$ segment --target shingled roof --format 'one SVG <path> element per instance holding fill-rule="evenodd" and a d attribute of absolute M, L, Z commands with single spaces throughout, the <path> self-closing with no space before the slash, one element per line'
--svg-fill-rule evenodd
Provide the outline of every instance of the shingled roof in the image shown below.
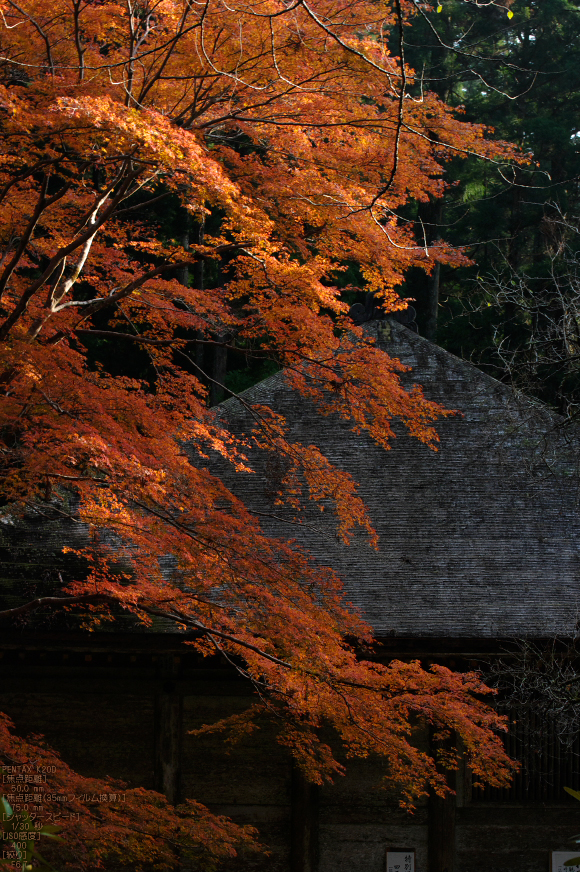
<path fill-rule="evenodd" d="M 298 541 L 321 562 L 333 566 L 342 577 L 350 600 L 362 611 L 379 637 L 504 638 L 572 635 L 580 612 L 580 516 L 578 504 L 577 435 L 569 432 L 557 417 L 474 367 L 391 321 L 368 325 L 383 349 L 413 368 L 406 380 L 423 385 L 425 395 L 463 413 L 439 422 L 440 448 L 436 453 L 406 435 L 401 427 L 390 451 L 377 447 L 367 436 L 354 434 L 344 422 L 320 415 L 313 404 L 290 389 L 282 372 L 245 391 L 245 402 L 265 404 L 286 415 L 292 440 L 318 445 L 329 458 L 355 476 L 381 542 L 377 553 L 360 536 L 347 547 L 338 540 L 330 517 L 313 509 L 301 526 L 290 526 L 278 507 L 274 511 L 270 467 L 266 458 L 251 454 L 256 474 L 236 474 L 220 469 L 229 487 L 252 508 L 277 515 L 264 520 L 265 529 L 277 536 Z M 223 412 L 237 431 L 250 430 L 251 421 L 243 405 L 235 398 L 222 404 Z"/>

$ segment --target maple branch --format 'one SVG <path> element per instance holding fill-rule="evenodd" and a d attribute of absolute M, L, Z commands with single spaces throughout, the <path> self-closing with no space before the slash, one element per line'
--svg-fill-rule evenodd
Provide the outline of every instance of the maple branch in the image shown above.
<path fill-rule="evenodd" d="M 45 210 L 49 208 L 66 194 L 69 190 L 72 183 L 69 182 L 63 185 L 56 194 L 49 198 L 45 198 L 50 178 L 49 174 L 45 174 L 38 199 L 33 213 L 21 237 L 20 242 L 12 258 L 6 266 L 0 278 L 0 299 L 1 299 L 7 284 L 14 270 L 25 250 L 31 238 L 38 221 Z"/>
<path fill-rule="evenodd" d="M 205 7 L 200 17 L 200 44 L 203 58 L 213 71 L 219 76 L 223 76 L 230 79 L 238 85 L 242 85 L 244 87 L 254 91 L 265 91 L 269 89 L 270 84 L 259 85 L 243 80 L 239 74 L 240 61 L 236 61 L 234 72 L 230 72 L 224 69 L 221 69 L 216 66 L 208 53 L 206 48 L 205 29 L 205 21 L 210 4 L 206 2 Z M 256 57 L 261 57 L 267 52 L 263 52 Z M 244 65 L 248 66 L 248 60 L 246 60 Z M 256 61 L 256 58 L 251 59 Z"/>
<path fill-rule="evenodd" d="M 347 52 L 352 54 L 359 58 L 366 64 L 378 71 L 386 75 L 390 84 L 392 73 L 390 71 L 371 60 L 367 55 L 351 46 L 339 37 L 330 27 L 326 26 L 323 22 L 314 12 L 307 3 L 306 0 L 301 0 L 300 4 L 315 23 Z"/>
<path fill-rule="evenodd" d="M 90 335 L 129 340 L 139 343 L 162 347 L 185 345 L 190 343 L 199 344 L 236 350 L 236 346 L 224 341 L 206 339 L 174 337 L 170 339 L 155 339 L 139 334 L 129 334 L 112 330 L 101 330 L 89 328 L 73 328 L 73 332 L 83 335 Z M 247 352 L 247 357 L 252 357 L 259 360 L 269 359 L 262 355 L 252 355 Z M 221 383 L 215 382 L 218 387 L 225 387 Z M 203 370 L 201 370 L 203 375 L 210 378 Z M 230 393 L 232 393 L 229 389 L 225 389 Z M 188 361 L 193 363 L 189 357 Z M 231 395 L 237 397 L 235 393 Z"/>
<path fill-rule="evenodd" d="M 406 120 L 403 123 L 404 128 L 415 136 L 424 140 L 431 145 L 442 147 L 457 154 L 474 157 L 485 162 L 490 163 L 496 167 L 501 176 L 501 166 L 511 166 L 506 159 L 497 160 L 492 157 L 474 150 L 470 148 L 452 144 L 447 141 L 442 141 L 412 126 Z M 502 177 L 508 186 L 508 189 L 515 187 L 544 190 L 546 186 L 538 186 L 518 184 L 505 178 L 502 174 Z"/>
<path fill-rule="evenodd" d="M 86 301 L 78 301 L 72 300 L 62 304 L 54 311 L 59 311 L 70 307 L 85 308 L 85 313 L 79 324 L 96 312 L 127 297 L 135 290 L 140 287 L 147 281 L 160 275 L 165 271 L 171 269 L 177 269 L 187 266 L 191 266 L 200 260 L 212 260 L 215 255 L 239 250 L 242 246 L 246 247 L 253 243 L 243 242 L 224 244 L 216 247 L 209 252 L 199 252 L 185 260 L 168 262 L 152 269 L 138 277 L 120 289 L 103 298 L 97 298 Z M 74 329 L 78 329 L 78 325 Z"/>
<path fill-rule="evenodd" d="M 146 209 L 155 203 L 168 198 L 172 194 L 169 192 L 165 192 L 150 199 L 145 202 L 141 202 L 117 211 L 116 216 L 118 218 L 132 212 Z M 132 197 L 134 192 L 131 192 Z"/>
<path fill-rule="evenodd" d="M 88 329 L 82 328 L 74 328 L 74 333 L 82 335 L 89 335 L 120 339 L 131 340 L 141 344 L 145 344 L 160 347 L 167 347 L 173 345 L 178 345 L 182 343 L 190 343 L 192 339 L 174 338 L 163 340 L 159 340 L 135 334 L 130 334 L 113 331 Z"/>
<path fill-rule="evenodd" d="M 229 348 L 235 351 L 235 346 L 215 340 L 184 339 L 176 337 L 164 340 L 158 340 L 136 334 L 130 334 L 113 331 L 93 329 L 87 329 L 76 327 L 73 332 L 77 334 L 129 340 L 156 347 L 175 347 L 175 351 L 187 360 L 205 379 L 223 390 L 238 401 L 246 409 L 269 442 L 274 443 L 268 424 L 252 405 L 248 403 L 242 395 L 235 392 L 219 381 L 211 376 L 178 346 L 186 345 L 192 342 L 201 344 Z M 252 515 L 275 518 L 295 527 L 295 521 L 272 514 L 251 510 Z M 288 449 L 283 452 L 294 461 L 301 462 L 302 458 Z M 84 477 L 60 476 L 64 478 L 92 481 L 98 480 Z M 312 525 L 307 524 L 308 529 L 318 529 Z M 64 338 L 64 334 L 58 334 L 58 339 Z M 147 511 L 153 511 L 148 506 Z M 54 337 L 50 342 L 55 342 Z M 262 359 L 261 355 L 258 359 Z"/>
<path fill-rule="evenodd" d="M 350 705 L 347 703 L 337 685 L 374 693 L 377 689 L 372 686 L 342 678 L 337 675 L 325 676 L 307 668 L 294 666 L 289 662 L 270 654 L 257 646 L 232 634 L 206 626 L 199 621 L 176 610 L 170 611 L 143 604 L 133 603 L 134 607 L 146 614 L 171 620 L 177 623 L 189 626 L 211 639 L 217 647 L 216 639 L 222 639 L 254 653 L 268 661 L 287 670 L 300 672 L 326 684 L 342 699 L 350 715 Z M 60 608 L 72 605 L 95 604 L 125 605 L 120 599 L 109 594 L 100 594 L 83 594 L 72 597 L 41 597 L 19 606 L 0 611 L 0 620 L 12 618 L 35 611 L 42 607 L 49 606 Z M 355 726 L 360 727 L 352 717 L 351 721 Z M 408 690 L 401 695 L 408 696 Z"/>
<path fill-rule="evenodd" d="M 42 28 L 35 19 L 27 13 L 13 0 L 8 0 L 8 3 L 29 21 L 37 31 L 45 43 L 48 65 L 52 75 L 54 76 L 55 72 L 54 62 L 52 56 L 51 46 L 48 37 Z"/>
<path fill-rule="evenodd" d="M 271 686 L 267 684 L 265 680 L 261 681 L 250 674 L 248 670 L 243 668 L 229 652 L 220 644 L 215 636 L 210 634 L 208 637 L 213 646 L 218 653 L 223 656 L 227 663 L 243 678 L 252 684 L 261 697 L 260 689 L 273 690 Z"/>
<path fill-rule="evenodd" d="M 107 594 L 87 594 L 74 597 L 41 597 L 19 606 L 0 611 L 0 619 L 7 619 L 34 611 L 42 607 L 48 606 L 59 608 L 71 605 L 96 603 L 100 602 L 112 604 L 122 604 L 118 598 Z"/>
<path fill-rule="evenodd" d="M 133 103 L 139 107 L 141 102 L 133 97 L 133 88 L 136 54 L 140 48 L 146 41 L 149 35 L 154 28 L 152 21 L 153 13 L 150 11 L 146 13 L 144 8 L 138 3 L 135 16 L 131 0 L 126 0 L 126 5 L 128 13 L 130 39 L 129 43 L 128 82 L 125 88 L 126 95 L 125 106 L 129 107 Z M 139 21 L 139 13 L 144 17 Z M 137 18 L 137 25 L 135 22 Z"/>
<path fill-rule="evenodd" d="M 402 246 L 395 244 L 380 222 L 374 216 L 374 208 L 377 203 L 391 188 L 395 179 L 399 164 L 399 156 L 401 136 L 404 124 L 404 104 L 407 79 L 405 67 L 403 21 L 401 5 L 400 0 L 395 0 L 395 4 L 399 34 L 399 56 L 401 85 L 398 92 L 397 109 L 397 121 L 395 131 L 395 140 L 393 150 L 393 164 L 386 184 L 376 193 L 368 206 L 350 210 L 345 217 L 351 217 L 361 212 L 369 211 L 375 222 L 383 231 L 392 245 L 397 248 L 404 248 Z"/>
<path fill-rule="evenodd" d="M 426 13 L 423 5 L 416 0 L 411 1 L 416 10 L 423 18 L 439 44 L 442 48 L 458 56 L 480 61 L 492 62 L 505 67 L 506 69 L 518 72 L 533 73 L 533 78 L 530 86 L 520 93 L 513 96 L 497 88 L 478 71 L 471 66 L 466 67 L 474 77 L 480 80 L 483 85 L 501 96 L 513 101 L 518 99 L 530 91 L 536 81 L 539 71 L 533 71 L 510 62 L 500 55 L 494 56 L 479 55 L 459 48 L 460 39 L 451 44 L 447 44 L 442 38 Z M 496 5 L 494 2 L 481 5 Z"/>
<path fill-rule="evenodd" d="M 205 652 L 220 651 L 253 682 L 271 692 L 271 711 L 287 723 L 295 716 L 298 754 L 301 737 L 316 744 L 316 727 L 327 717 L 354 753 L 371 746 L 386 753 L 401 781 L 417 762 L 400 736 L 408 727 L 402 709 L 430 712 L 429 703 L 445 682 L 420 681 L 363 662 L 346 633 L 371 638 L 363 620 L 350 614 L 334 576 L 295 544 L 269 538 L 254 515 L 209 470 L 187 466 L 194 454 L 220 450 L 225 460 L 244 466 L 246 445 L 274 451 L 287 475 L 289 500 L 297 493 L 289 476 L 304 473 L 311 496 L 341 498 L 342 516 L 361 517 L 350 480 L 327 462 L 318 448 L 293 442 L 282 416 L 239 397 L 252 431 L 238 437 L 226 416 L 207 411 L 196 374 L 204 372 L 201 350 L 208 346 L 239 347 L 239 341 L 217 342 L 221 324 L 235 321 L 250 349 L 288 366 L 290 380 L 327 410 L 332 406 L 362 426 L 399 414 L 415 435 L 426 436 L 429 405 L 404 395 L 393 366 L 353 350 L 363 331 L 342 341 L 349 328 L 332 273 L 335 263 L 356 262 L 370 282 L 384 281 L 386 299 L 406 267 L 424 265 L 422 249 L 409 255 L 386 245 L 372 220 L 387 221 L 404 202 L 440 191 L 439 171 L 452 149 L 411 132 L 435 130 L 456 145 L 478 148 L 480 129 L 455 119 L 437 98 L 413 101 L 400 35 L 414 9 L 404 0 L 383 4 L 370 0 L 282 0 L 258 4 L 244 0 L 24 0 L 6 1 L 12 31 L 2 29 L 4 63 L 22 85 L 1 93 L 4 150 L 0 168 L 5 192 L 0 277 L 26 235 L 30 236 L 6 285 L 2 353 L 6 496 L 36 507 L 39 519 L 70 517 L 59 500 L 41 502 L 42 485 L 69 488 L 83 504 L 72 524 L 108 529 L 132 570 L 128 588 L 104 560 L 97 574 L 83 577 L 0 614 L 20 620 L 43 608 L 114 617 L 121 610 L 148 624 L 156 614 L 179 626 Z M 72 191 L 29 228 L 47 165 L 31 172 L 24 166 L 59 154 L 45 200 L 57 174 L 72 180 Z M 197 234 L 189 253 L 167 238 L 187 239 L 180 215 L 211 215 L 216 234 L 207 246 Z M 210 269 L 180 292 L 174 271 L 220 255 L 225 269 Z M 14 11 L 17 3 L 37 16 L 55 62 L 52 82 L 42 37 L 27 18 Z M 138 347 L 153 366 L 154 385 L 132 377 Z M 266 279 L 235 238 L 255 238 Z M 343 215 L 372 201 L 376 214 L 341 224 Z M 411 238 L 408 230 L 385 225 L 399 249 Z M 96 372 L 89 335 L 111 339 L 98 354 Z M 147 206 L 164 196 L 173 197 L 172 215 Z M 485 154 L 506 155 L 507 147 L 485 143 Z M 174 561 L 175 575 L 164 573 L 167 554 Z M 115 316 L 110 329 L 90 321 Z M 390 54 L 386 41 L 399 37 L 399 49 Z M 49 315 L 48 330 L 31 322 Z M 373 745 L 360 725 L 378 733 Z M 109 352 L 121 344 L 128 355 Z"/>
<path fill-rule="evenodd" d="M 146 504 L 134 498 L 135 505 L 152 515 L 189 538 L 195 543 L 213 551 L 214 553 L 225 566 L 229 568 L 229 562 L 228 557 L 224 555 L 224 548 L 215 541 L 208 538 L 198 531 L 194 531 L 188 526 L 180 522 L 178 518 L 168 512 L 165 506 L 156 508 L 150 504 Z M 273 567 L 263 558 L 257 555 L 256 559 L 264 568 L 274 572 L 277 576 L 283 576 L 283 571 L 278 567 Z M 239 397 L 240 401 L 244 403 L 243 398 Z M 252 411 L 252 407 L 248 406 L 249 410 Z"/>
<path fill-rule="evenodd" d="M 57 163 L 61 160 L 61 156 L 56 158 L 46 159 L 42 160 L 31 166 L 12 176 L 8 182 L 0 189 L 0 204 L 10 190 L 10 189 L 25 179 L 32 177 L 40 170 Z"/>
<path fill-rule="evenodd" d="M 144 80 L 136 102 L 141 106 L 147 94 L 151 89 L 155 83 L 161 79 L 163 71 L 174 52 L 176 44 L 183 38 L 186 21 L 192 7 L 190 3 L 186 3 L 185 8 L 182 14 L 176 34 L 166 46 L 165 54 L 161 63 L 157 71 L 150 78 L 148 82 Z M 201 25 L 198 23 L 187 29 L 188 33 Z"/>
<path fill-rule="evenodd" d="M 302 6 L 302 0 L 295 0 L 294 4 L 289 4 L 285 8 L 273 13 L 259 13 L 252 9 L 243 9 L 246 14 L 250 14 L 253 18 L 262 18 L 272 20 L 276 18 L 287 14 Z M 237 9 L 224 3 L 230 11 L 237 12 L 239 15 L 242 11 L 242 9 Z M 288 0 L 284 0 L 287 4 Z"/>
<path fill-rule="evenodd" d="M 81 38 L 80 15 L 80 8 L 82 0 L 73 0 L 74 32 L 75 45 L 77 50 L 77 55 L 79 59 L 78 79 L 80 83 L 84 80 L 85 67 L 84 56 L 86 51 L 82 46 Z"/>
<path fill-rule="evenodd" d="M 181 348 L 177 347 L 175 352 L 185 358 L 205 379 L 221 389 L 239 402 L 247 411 L 272 447 L 276 447 L 285 455 L 298 464 L 302 465 L 303 459 L 288 442 L 284 448 L 280 449 L 268 423 L 265 419 L 242 395 L 237 393 L 210 375 Z M 225 345 L 225 347 L 231 347 L 224 343 L 213 342 L 216 345 Z M 266 513 L 252 512 L 252 514 L 260 515 Z M 269 513 L 267 517 L 277 517 Z M 187 340 L 196 342 L 200 340 Z M 292 524 L 292 521 L 285 521 Z"/>
<path fill-rule="evenodd" d="M 259 647 L 237 637 L 214 628 L 207 627 L 199 621 L 187 616 L 176 610 L 168 611 L 152 606 L 136 603 L 138 609 L 148 615 L 169 619 L 192 627 L 208 637 L 217 637 L 231 642 L 255 653 L 264 659 L 289 670 L 296 669 L 289 663 L 264 651 Z M 77 604 L 106 603 L 113 605 L 123 605 L 121 600 L 109 594 L 83 594 L 73 597 L 39 597 L 20 606 L 0 611 L 0 620 L 8 619 L 35 611 L 43 607 L 52 607 L 59 608 Z M 314 677 L 321 678 L 317 674 L 308 670 L 301 670 Z M 364 685 L 354 685 L 348 682 L 340 682 L 367 689 Z"/>
<path fill-rule="evenodd" d="M 86 238 L 81 250 L 80 256 L 77 262 L 74 266 L 72 274 L 65 280 L 62 291 L 57 299 L 57 290 L 60 280 L 54 284 L 50 294 L 48 302 L 51 312 L 58 312 L 58 305 L 63 298 L 72 288 L 78 279 L 84 267 L 94 240 L 98 231 L 97 220 L 98 212 L 101 207 L 106 201 L 113 187 L 111 185 L 108 190 L 99 198 L 86 219 L 83 219 L 80 225 L 81 229 L 87 223 L 94 228 L 94 232 Z"/>
<path fill-rule="evenodd" d="M 125 106 L 129 106 L 131 102 L 131 96 L 134 68 L 135 34 L 134 28 L 132 8 L 130 0 L 126 0 L 126 6 L 128 11 L 129 31 L 130 36 L 129 47 L 128 82 L 127 80 L 127 85 L 124 85 L 126 93 Z"/>
<path fill-rule="evenodd" d="M 237 637 L 214 628 L 210 628 L 198 621 L 177 611 L 173 612 L 167 612 L 149 607 L 144 607 L 143 610 L 150 614 L 171 619 L 193 627 L 205 635 L 220 638 L 238 645 L 257 654 L 261 657 L 275 664 L 291 670 L 295 668 L 289 663 L 273 655 L 269 654 L 258 647 Z"/>
<path fill-rule="evenodd" d="M 86 242 L 108 219 L 124 196 L 131 183 L 139 174 L 139 170 L 129 171 L 120 185 L 118 193 L 112 199 L 110 204 L 92 226 L 70 243 L 60 248 L 52 258 L 38 279 L 32 283 L 22 296 L 10 315 L 6 319 L 0 328 L 0 341 L 6 339 L 14 325 L 26 310 L 29 302 L 37 291 L 52 277 L 59 266 L 66 257 Z"/>
<path fill-rule="evenodd" d="M 102 191 L 97 188 L 97 195 L 91 205 L 81 216 L 76 225 L 76 232 L 80 232 L 91 220 L 96 214 L 107 198 L 121 184 L 122 190 L 117 191 L 116 202 L 121 202 L 135 192 L 129 190 L 131 184 L 138 176 L 140 171 L 136 169 L 127 174 L 127 169 L 130 165 L 135 155 L 136 147 L 128 155 L 124 155 L 121 159 L 121 166 L 116 175 Z M 113 163 L 118 163 L 119 156 L 110 158 Z"/>
<path fill-rule="evenodd" d="M 388 179 L 386 184 L 374 197 L 370 205 L 370 209 L 372 210 L 377 201 L 389 191 L 394 182 L 398 168 L 399 162 L 399 153 L 401 134 L 403 128 L 404 116 L 404 104 L 407 79 L 406 78 L 404 48 L 403 21 L 400 0 L 395 0 L 395 5 L 397 16 L 399 35 L 399 58 L 401 73 L 401 83 L 399 92 L 397 112 L 397 123 L 393 155 L 393 165 Z"/>
<path fill-rule="evenodd" d="M 334 686 L 335 683 L 344 686 L 371 692 L 376 692 L 375 688 L 360 682 L 356 682 L 336 676 L 324 676 L 307 668 L 294 666 L 289 662 L 268 653 L 261 648 L 234 635 L 206 626 L 199 621 L 176 610 L 172 612 L 153 608 L 148 606 L 137 605 L 137 607 L 149 614 L 170 619 L 176 622 L 191 626 L 209 637 L 215 636 L 258 654 L 260 657 L 285 669 L 297 671 L 323 682 L 333 689 L 338 694 L 342 696 Z"/>

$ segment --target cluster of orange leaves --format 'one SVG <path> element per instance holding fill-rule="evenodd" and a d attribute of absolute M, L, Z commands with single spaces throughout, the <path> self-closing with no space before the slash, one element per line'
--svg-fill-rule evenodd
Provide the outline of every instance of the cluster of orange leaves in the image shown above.
<path fill-rule="evenodd" d="M 224 858 L 234 856 L 240 847 L 255 848 L 255 831 L 251 826 L 240 827 L 223 817 L 209 813 L 205 807 L 191 800 L 178 807 L 171 806 L 161 794 L 141 788 L 128 788 L 123 782 L 84 777 L 72 770 L 61 757 L 36 735 L 25 740 L 15 735 L 12 723 L 5 715 L 0 714 L 0 762 L 5 766 L 32 773 L 47 773 L 44 786 L 43 817 L 54 822 L 64 830 L 63 847 L 40 844 L 38 850 L 44 860 L 57 862 L 71 870 L 83 870 L 101 867 L 104 862 L 113 862 L 118 866 L 130 865 L 132 869 L 166 870 L 173 868 L 180 862 L 194 861 L 197 868 L 212 872 Z"/>
<path fill-rule="evenodd" d="M 379 754 L 409 803 L 429 784 L 443 792 L 446 784 L 433 759 L 413 746 L 410 727 L 417 717 L 461 736 L 474 773 L 494 784 L 505 783 L 510 766 L 493 731 L 502 723 L 475 695 L 484 691 L 476 677 L 397 661 L 386 666 L 359 659 L 345 638 L 370 640 L 369 629 L 343 602 L 339 581 L 285 544 L 267 539 L 252 515 L 197 460 L 216 450 L 242 470 L 245 446 L 207 406 L 207 383 L 192 357 L 191 340 L 220 344 L 225 331 L 250 353 L 269 356 L 285 367 L 294 388 L 388 448 L 393 417 L 403 420 L 412 435 L 434 446 L 434 422 L 445 411 L 399 383 L 400 364 L 376 349 L 349 320 L 337 277 L 353 262 L 386 311 L 404 307 L 395 290 L 408 268 L 463 263 L 463 256 L 441 241 L 428 249 L 419 230 L 399 216 L 400 206 L 443 194 L 443 162 L 468 152 L 499 163 L 515 158 L 509 146 L 491 139 L 483 127 L 463 122 L 431 93 L 419 93 L 411 71 L 390 47 L 415 7 L 404 0 L 188 0 L 0 0 L 0 361 L 2 493 L 7 513 L 44 499 L 66 512 L 67 494 L 78 495 L 78 516 L 93 531 L 107 529 L 127 570 L 119 575 L 105 560 L 63 593 L 102 611 L 116 603 L 147 622 L 159 614 L 199 633 L 199 651 L 244 658 L 245 670 L 286 724 L 280 736 L 315 782 L 341 770 L 330 748 L 319 738 L 321 725 L 332 725 L 351 755 Z M 285 456 L 290 499 L 334 499 L 343 539 L 357 523 L 373 534 L 353 481 L 329 463 L 315 446 L 291 445 L 277 416 L 256 408 L 256 441 Z M 88 365 L 87 348 L 95 337 L 120 335 L 148 354 L 154 384 L 109 373 L 105 366 Z M 170 195 L 193 225 L 215 228 L 189 249 L 160 236 L 146 204 Z M 172 276 L 199 261 L 220 263 L 220 277 L 211 288 L 185 286 Z M 113 809 L 104 829 L 130 825 L 145 794 L 140 794 L 125 824 Z M 174 559 L 171 577 L 159 569 L 161 556 Z M 169 830 L 174 824 L 170 807 L 162 806 Z M 220 822 L 224 846 L 233 843 Z"/>

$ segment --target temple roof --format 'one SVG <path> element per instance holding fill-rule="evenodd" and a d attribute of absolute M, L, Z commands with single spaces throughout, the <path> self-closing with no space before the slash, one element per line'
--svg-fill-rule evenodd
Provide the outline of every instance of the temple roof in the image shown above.
<path fill-rule="evenodd" d="M 254 423 L 246 404 L 264 404 L 287 417 L 290 440 L 318 446 L 329 459 L 353 475 L 379 537 L 379 551 L 370 547 L 366 534 L 356 534 L 348 547 L 337 537 L 335 519 L 310 503 L 295 524 L 289 510 L 274 505 L 276 479 L 283 474 L 272 455 L 255 450 L 249 455 L 255 474 L 236 473 L 224 462 L 212 460 L 212 468 L 250 508 L 260 513 L 265 531 L 286 540 L 294 539 L 321 563 L 332 566 L 343 579 L 348 598 L 367 618 L 379 638 L 484 640 L 574 635 L 580 612 L 580 490 L 578 434 L 540 404 L 520 394 L 393 321 L 369 323 L 366 327 L 387 353 L 413 368 L 402 380 L 422 385 L 426 396 L 462 413 L 437 422 L 439 451 L 432 451 L 395 424 L 396 437 L 389 451 L 377 446 L 366 434 L 355 434 L 344 420 L 322 416 L 314 404 L 291 389 L 282 371 L 245 391 L 242 404 L 235 397 L 221 404 L 221 411 L 235 432 L 250 431 Z M 75 555 L 62 555 L 62 545 L 81 549 L 88 544 L 88 532 L 82 523 L 63 521 L 61 513 L 33 511 L 17 523 L 6 517 L 0 531 L 0 583 L 3 608 L 24 602 L 45 576 L 50 589 Z M 135 630 L 132 620 L 122 619 L 120 627 Z M 174 630 L 161 621 L 154 631 Z"/>
<path fill-rule="evenodd" d="M 578 460 L 578 437 L 548 410 L 393 321 L 367 325 L 385 351 L 413 367 L 403 380 L 422 385 L 426 396 L 463 413 L 437 422 L 440 447 L 436 453 L 398 429 L 390 451 L 376 446 L 366 434 L 354 434 L 346 422 L 319 414 L 315 406 L 290 388 L 282 371 L 244 392 L 244 402 L 265 404 L 286 416 L 291 440 L 317 445 L 330 460 L 350 472 L 356 480 L 380 538 L 379 551 L 373 550 L 361 534 L 347 547 L 337 537 L 332 517 L 312 507 L 300 525 L 290 524 L 282 509 L 273 506 L 272 463 L 255 451 L 250 455 L 256 474 L 237 474 L 219 467 L 226 484 L 252 509 L 274 515 L 264 518 L 263 527 L 271 534 L 300 543 L 322 563 L 331 565 L 341 575 L 350 601 L 363 612 L 378 636 L 503 638 L 571 635 L 580 616 L 580 532 Z M 237 432 L 251 429 L 251 419 L 243 404 L 234 398 L 222 404 L 222 411 Z"/>

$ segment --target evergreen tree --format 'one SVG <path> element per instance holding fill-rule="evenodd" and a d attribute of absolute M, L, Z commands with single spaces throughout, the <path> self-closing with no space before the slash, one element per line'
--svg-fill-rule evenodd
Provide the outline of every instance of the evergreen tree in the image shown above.
<path fill-rule="evenodd" d="M 448 187 L 443 203 L 417 207 L 410 215 L 430 242 L 441 234 L 466 247 L 475 265 L 455 271 L 442 266 L 440 284 L 415 272 L 407 280 L 403 295 L 416 298 L 421 331 L 457 353 L 490 368 L 495 375 L 512 381 L 565 411 L 572 409 L 580 390 L 576 368 L 578 341 L 578 185 L 580 162 L 578 131 L 580 75 L 576 57 L 580 36 L 580 10 L 568 0 L 516 3 L 507 8 L 455 1 L 444 3 L 441 13 L 419 9 L 406 33 L 406 58 L 422 75 L 415 81 L 415 97 L 430 89 L 461 110 L 465 119 L 482 121 L 530 155 L 530 164 L 513 169 L 509 174 L 491 160 L 452 161 L 447 170 Z"/>

